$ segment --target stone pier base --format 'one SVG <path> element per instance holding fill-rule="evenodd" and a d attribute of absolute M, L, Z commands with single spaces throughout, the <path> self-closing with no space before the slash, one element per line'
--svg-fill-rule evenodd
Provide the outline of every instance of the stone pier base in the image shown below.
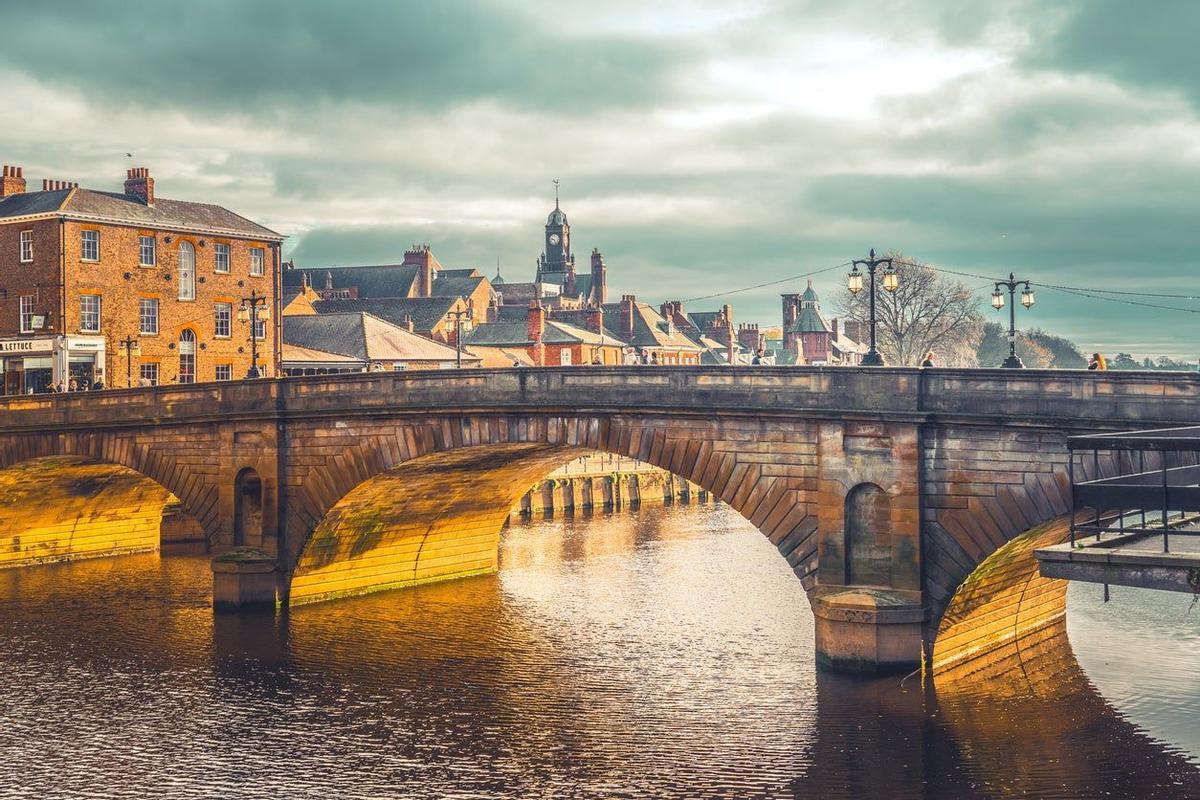
<path fill-rule="evenodd" d="M 881 589 L 862 587 L 837 587 L 817 594 L 813 599 L 817 662 L 822 666 L 840 671 L 873 674 L 901 672 L 919 668 L 922 658 L 922 626 L 926 613 L 918 598 Z"/>
<path fill-rule="evenodd" d="M 211 562 L 213 574 L 213 606 L 215 611 L 235 611 L 252 608 L 274 607 L 276 603 L 277 579 L 276 560 L 267 554 L 244 548 L 239 548 L 216 557 Z"/>

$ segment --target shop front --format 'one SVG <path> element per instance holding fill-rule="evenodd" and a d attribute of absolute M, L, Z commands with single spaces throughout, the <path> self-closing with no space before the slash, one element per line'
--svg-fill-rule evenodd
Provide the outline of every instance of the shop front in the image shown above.
<path fill-rule="evenodd" d="M 76 387 L 91 386 L 104 378 L 104 362 L 105 342 L 102 336 L 43 336 L 0 340 L 0 372 L 4 395 L 35 394 L 50 391 L 51 386 L 69 387 L 73 379 Z"/>

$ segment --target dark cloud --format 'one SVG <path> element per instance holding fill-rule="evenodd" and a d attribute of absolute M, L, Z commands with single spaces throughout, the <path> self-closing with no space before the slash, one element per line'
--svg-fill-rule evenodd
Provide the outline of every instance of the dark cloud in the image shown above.
<path fill-rule="evenodd" d="M 1129 2 L 1125 0 L 1085 0 L 1075 3 L 1074 11 L 1050 37 L 1031 50 L 1027 63 L 1042 68 L 1103 74 L 1129 84 L 1181 91 L 1194 103 L 1200 102 L 1200 50 L 1196 42 L 1196 31 L 1200 29 L 1200 4 L 1192 0 L 1155 0 L 1151 2 Z"/>
<path fill-rule="evenodd" d="M 437 0 L 433 2 L 377 2 L 373 0 L 212 0 L 208 2 L 129 0 L 101 5 L 89 0 L 8 0 L 0 6 L 0 26 L 6 33 L 0 61 L 51 82 L 145 106 L 187 108 L 270 117 L 287 105 L 314 113 L 331 104 L 360 102 L 436 109 L 484 97 L 520 106 L 578 113 L 600 105 L 650 103 L 668 93 L 674 73 L 688 60 L 688 52 L 665 41 L 613 35 L 573 37 L 556 28 L 553 14 L 524 17 L 472 0 Z"/>

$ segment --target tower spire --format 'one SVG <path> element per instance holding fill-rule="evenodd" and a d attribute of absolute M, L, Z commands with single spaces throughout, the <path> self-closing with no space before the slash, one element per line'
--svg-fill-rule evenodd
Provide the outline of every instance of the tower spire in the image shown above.
<path fill-rule="evenodd" d="M 559 179 L 556 178 L 552 181 L 554 185 L 555 189 L 555 194 L 556 210 L 559 209 Z"/>

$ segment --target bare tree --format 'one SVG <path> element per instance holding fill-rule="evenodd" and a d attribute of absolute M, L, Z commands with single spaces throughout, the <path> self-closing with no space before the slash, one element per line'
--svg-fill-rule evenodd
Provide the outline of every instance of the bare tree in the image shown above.
<path fill-rule="evenodd" d="M 884 291 L 880 280 L 876 303 L 877 325 L 877 346 L 887 364 L 914 366 L 920 363 L 926 351 L 934 350 L 939 366 L 974 366 L 976 349 L 981 336 L 983 319 L 972 291 L 962 284 L 910 259 L 895 251 L 889 251 L 899 277 L 899 287 L 892 293 Z M 846 288 L 841 297 L 841 306 L 846 317 L 860 323 L 863 331 L 867 330 L 869 311 L 869 283 L 866 290 L 855 296 Z"/>

